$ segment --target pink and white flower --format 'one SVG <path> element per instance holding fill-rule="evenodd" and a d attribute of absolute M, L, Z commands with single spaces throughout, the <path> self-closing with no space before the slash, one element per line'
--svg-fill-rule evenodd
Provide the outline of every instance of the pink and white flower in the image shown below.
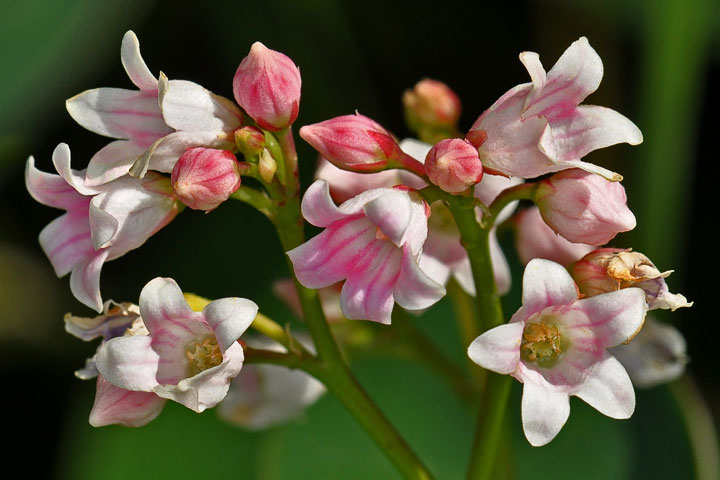
<path fill-rule="evenodd" d="M 635 396 L 631 380 L 622 365 L 606 349 L 631 340 L 642 327 L 646 312 L 645 295 L 641 289 L 631 288 L 580 300 L 577 289 L 571 277 L 563 267 L 548 260 L 534 259 L 527 265 L 523 279 L 522 307 L 514 314 L 509 323 L 494 328 L 477 337 L 468 348 L 468 355 L 478 365 L 501 374 L 510 374 L 524 384 L 522 400 L 522 421 L 525 434 L 530 443 L 535 446 L 545 445 L 556 436 L 570 415 L 569 396 L 575 395 L 605 415 L 619 419 L 630 418 L 635 408 Z"/>
<path fill-rule="evenodd" d="M 291 125 L 296 119 L 298 115 L 301 92 L 301 78 L 299 69 L 290 58 L 282 53 L 269 49 L 259 42 L 255 42 L 252 46 L 250 52 L 241 62 L 233 79 L 233 93 L 237 102 L 258 124 L 261 128 L 272 131 L 281 130 Z"/>
<path fill-rule="evenodd" d="M 493 171 L 504 175 L 531 178 L 569 168 L 580 168 L 600 175 L 612 181 L 622 180 L 621 176 L 604 168 L 580 160 L 591 151 L 619 143 L 640 144 L 643 139 L 640 130 L 627 118 L 608 108 L 579 104 L 598 87 L 603 75 L 603 62 L 584 36 L 570 46 L 546 75 L 537 53 L 523 51 L 519 58 L 530 74 L 532 83 L 518 85 L 506 93 L 478 118 L 466 136 L 479 150 L 480 157 L 487 171 Z"/>
<path fill-rule="evenodd" d="M 168 179 L 155 173 L 141 180 L 127 176 L 97 187 L 88 187 L 83 184 L 84 172 L 72 170 L 70 164 L 70 150 L 66 144 L 59 144 L 53 153 L 53 163 L 59 175 L 42 172 L 35 168 L 33 156 L 28 159 L 25 175 L 26 186 L 30 194 L 39 202 L 45 205 L 66 210 L 67 213 L 56 219 L 41 231 L 39 241 L 59 278 L 71 272 L 70 283 L 73 294 L 80 302 L 100 312 L 103 307 L 99 284 L 102 265 L 142 245 L 147 239 L 172 220 L 178 212 L 178 206 Z"/>
<path fill-rule="evenodd" d="M 254 302 L 240 298 L 225 298 L 211 302 L 200 312 L 194 312 L 189 306 L 177 284 L 172 279 L 159 277 L 147 283 L 140 295 L 140 313 L 149 334 L 117 337 L 103 344 L 97 354 L 97 368 L 101 375 L 111 384 L 122 389 L 137 392 L 152 392 L 163 398 L 174 400 L 197 412 L 201 412 L 218 404 L 226 395 L 231 381 L 241 370 L 244 358 L 243 349 L 237 340 L 253 321 L 258 309 Z"/>
<path fill-rule="evenodd" d="M 322 288 L 346 279 L 342 289 L 340 302 L 343 313 L 349 319 L 365 319 L 387 324 L 391 323 L 391 313 L 395 302 L 409 310 L 419 310 L 429 307 L 445 295 L 445 289 L 427 276 L 419 267 L 418 262 L 427 234 L 427 221 L 428 207 L 418 194 L 407 190 L 382 188 L 367 191 L 337 206 L 331 199 L 328 182 L 318 180 L 311 185 L 302 201 L 302 215 L 313 225 L 325 228 L 322 233 L 287 253 L 294 266 L 296 277 L 307 288 Z"/>
<path fill-rule="evenodd" d="M 326 391 L 325 386 L 313 377 L 301 370 L 294 370 L 281 366 L 265 364 L 246 365 L 241 372 L 233 379 L 227 396 L 219 406 L 218 411 L 221 418 L 229 423 L 252 430 L 262 430 L 288 421 L 301 415 L 307 407 L 316 402 Z M 285 347 L 265 337 L 252 337 L 244 340 L 248 347 L 286 353 Z M 312 352 L 311 342 L 300 337 L 300 342 Z"/>
<path fill-rule="evenodd" d="M 122 63 L 130 79 L 139 90 L 132 90 L 113 88 L 100 88 L 86 91 L 67 100 L 66 107 L 71 116 L 83 127 L 100 135 L 119 139 L 109 144 L 96 153 L 90 160 L 86 174 L 86 185 L 91 186 L 101 185 L 127 174 L 132 164 L 157 140 L 171 133 L 173 129 L 165 123 L 158 102 L 158 80 L 147 67 L 140 53 L 138 39 L 131 30 L 122 37 L 121 56 Z"/>
<path fill-rule="evenodd" d="M 550 260 L 560 264 L 566 266 L 578 260 L 595 248 L 594 246 L 581 243 L 572 243 L 551 229 L 544 221 L 537 207 L 532 207 L 519 212 L 514 218 L 516 238 L 515 242 L 518 255 L 522 263 L 526 264 L 534 258 L 540 258 Z"/>
<path fill-rule="evenodd" d="M 627 199 L 624 187 L 618 182 L 611 182 L 597 175 L 578 169 L 568 169 L 539 182 L 535 197 L 535 201 L 546 224 L 569 241 L 576 243 L 584 243 L 592 245 L 602 245 L 608 242 L 619 233 L 631 230 L 636 226 L 636 219 L 626 204 Z"/>

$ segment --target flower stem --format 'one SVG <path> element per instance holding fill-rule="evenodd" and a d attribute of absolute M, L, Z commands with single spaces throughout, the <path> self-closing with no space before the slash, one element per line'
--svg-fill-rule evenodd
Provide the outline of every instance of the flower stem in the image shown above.
<path fill-rule="evenodd" d="M 510 203 L 517 200 L 533 200 L 537 189 L 537 183 L 524 183 L 507 189 L 500 193 L 489 207 L 490 218 L 489 225 L 493 225 L 495 220 L 504 207 Z"/>
<path fill-rule="evenodd" d="M 241 201 L 250 205 L 260 211 L 268 217 L 272 219 L 275 213 L 275 207 L 271 199 L 266 196 L 265 194 L 251 187 L 241 185 L 231 196 L 231 198 Z"/>

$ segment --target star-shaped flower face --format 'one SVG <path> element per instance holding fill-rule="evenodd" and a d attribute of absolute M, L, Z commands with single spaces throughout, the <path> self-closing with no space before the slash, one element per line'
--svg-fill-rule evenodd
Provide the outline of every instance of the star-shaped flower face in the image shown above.
<path fill-rule="evenodd" d="M 147 284 L 140 295 L 140 312 L 149 334 L 118 337 L 104 343 L 97 355 L 97 368 L 101 375 L 112 385 L 129 391 L 153 392 L 161 397 L 174 400 L 198 412 L 214 406 L 225 398 L 230 382 L 240 371 L 244 358 L 242 346 L 236 341 L 252 322 L 257 314 L 257 305 L 248 300 L 240 298 L 227 298 L 211 302 L 200 312 L 192 311 L 174 280 L 167 278 L 156 278 Z"/>
<path fill-rule="evenodd" d="M 522 418 L 525 435 L 533 446 L 544 445 L 554 438 L 567 420 L 569 413 L 569 395 L 577 396 L 604 414 L 614 418 L 627 418 L 634 412 L 635 400 L 634 391 L 629 377 L 624 368 L 606 349 L 628 341 L 638 332 L 644 321 L 646 309 L 643 290 L 632 288 L 579 300 L 576 286 L 563 266 L 547 260 L 534 259 L 527 265 L 523 279 L 523 305 L 513 316 L 510 323 L 489 330 L 473 341 L 467 352 L 473 361 L 483 367 L 501 374 L 510 374 L 524 384 L 522 403 Z"/>

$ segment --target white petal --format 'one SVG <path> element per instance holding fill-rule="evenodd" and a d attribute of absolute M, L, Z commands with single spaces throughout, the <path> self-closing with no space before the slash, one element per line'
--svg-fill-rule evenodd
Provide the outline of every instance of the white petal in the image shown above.
<path fill-rule="evenodd" d="M 71 290 L 76 299 L 82 303 L 98 312 L 102 312 L 102 298 L 100 292 L 100 275 L 102 267 L 107 258 L 109 253 L 107 249 L 96 252 L 92 257 L 73 268 L 70 279 Z"/>
<path fill-rule="evenodd" d="M 121 61 L 130 79 L 140 90 L 157 91 L 157 79 L 152 74 L 146 65 L 140 53 L 139 42 L 136 35 L 133 31 L 127 31 L 123 38 L 121 48 Z"/>
<path fill-rule="evenodd" d="M 341 211 L 334 202 L 330 194 L 330 184 L 325 180 L 316 180 L 308 189 L 303 197 L 302 204 L 302 213 L 304 218 L 313 225 L 320 227 L 328 227 L 333 223 L 346 217 L 346 214 Z"/>
<path fill-rule="evenodd" d="M 201 131 L 232 132 L 242 124 L 242 115 L 237 107 L 227 100 L 213 94 L 199 85 L 189 81 L 177 80 L 168 81 L 161 73 L 159 98 L 163 117 L 168 125 L 178 130 L 193 131 Z"/>
<path fill-rule="evenodd" d="M 516 322 L 498 326 L 487 331 L 475 339 L 468 348 L 468 355 L 472 361 L 486 369 L 502 374 L 510 374 L 516 370 L 520 359 L 520 347 L 524 323 Z"/>
<path fill-rule="evenodd" d="M 188 305 L 177 283 L 171 278 L 157 277 L 146 284 L 141 292 L 139 304 L 140 308 L 140 314 L 147 328 L 151 335 L 164 328 L 169 321 L 175 324 L 177 319 L 185 319 L 200 318 L 201 314 L 193 311 Z"/>
<path fill-rule="evenodd" d="M 127 140 L 117 140 L 107 145 L 100 150 L 91 158 L 86 172 L 85 185 L 92 187 L 103 185 L 127 174 L 132 165 L 143 153 L 145 149 Z"/>
<path fill-rule="evenodd" d="M 571 304 L 578 299 L 577 289 L 570 275 L 564 267 L 552 261 L 541 259 L 533 259 L 527 264 L 523 278 L 522 304 L 529 315 L 551 305 Z"/>
<path fill-rule="evenodd" d="M 521 405 L 523 429 L 527 439 L 534 446 L 541 446 L 550 442 L 559 432 L 567 421 L 570 412 L 569 397 L 567 393 L 553 390 L 549 385 L 532 381 L 526 381 L 524 385 Z"/>
<path fill-rule="evenodd" d="M 94 250 L 90 234 L 90 226 L 88 222 L 87 213 L 82 211 L 64 214 L 55 219 L 40 232 L 39 243 L 50 261 L 58 277 L 64 276 L 78 265 L 94 255 Z"/>
<path fill-rule="evenodd" d="M 206 321 L 214 331 L 218 344 L 223 352 L 233 344 L 247 329 L 252 323 L 258 311 L 258 305 L 247 299 L 234 297 L 232 298 L 225 298 L 211 302 L 204 308 L 202 312 Z"/>
<path fill-rule="evenodd" d="M 402 264 L 399 276 L 396 281 L 393 292 L 395 300 L 402 307 L 409 310 L 419 310 L 427 308 L 435 303 L 443 297 L 446 292 L 444 287 L 426 274 L 419 266 L 409 246 L 404 246 L 403 251 Z"/>
<path fill-rule="evenodd" d="M 97 354 L 96 362 L 99 373 L 110 383 L 123 389 L 137 391 L 152 391 L 158 384 L 156 377 L 160 358 L 150 345 L 153 339 L 149 336 L 140 335 L 136 336 L 129 336 L 117 337 L 106 342 L 101 346 Z"/>
<path fill-rule="evenodd" d="M 405 235 L 410 225 L 412 214 L 412 210 L 410 200 L 406 192 L 387 189 L 385 194 L 364 205 L 364 210 L 367 218 L 383 232 L 395 245 L 399 246 L 403 244 Z"/>
<path fill-rule="evenodd" d="M 28 159 L 25 172 L 25 181 L 27 190 L 35 200 L 42 204 L 53 207 L 60 208 L 67 210 L 75 209 L 80 205 L 90 200 L 81 194 L 61 176 L 40 171 L 35 166 L 34 159 L 31 155 Z"/>
<path fill-rule="evenodd" d="M 635 405 L 635 395 L 630 378 L 621 363 L 607 352 L 603 352 L 603 358 L 591 366 L 586 375 L 586 380 L 573 393 L 603 414 L 616 419 L 625 419 L 630 417 L 634 411 Z"/>
<path fill-rule="evenodd" d="M 432 145 L 426 143 L 412 138 L 406 138 L 401 141 L 399 145 L 402 151 L 416 160 L 422 163 L 424 163 L 428 153 L 432 147 Z"/>
<path fill-rule="evenodd" d="M 638 288 L 626 288 L 613 292 L 607 293 L 584 299 L 578 301 L 575 306 L 586 314 L 589 321 L 589 325 L 573 325 L 572 328 L 585 327 L 591 328 L 599 338 L 601 338 L 606 348 L 614 346 L 624 342 L 633 337 L 642 327 L 647 309 L 644 291 Z"/>

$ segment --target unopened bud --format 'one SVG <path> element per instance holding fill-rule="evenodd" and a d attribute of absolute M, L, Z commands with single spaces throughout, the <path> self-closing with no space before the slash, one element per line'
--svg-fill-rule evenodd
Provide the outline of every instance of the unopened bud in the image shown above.
<path fill-rule="evenodd" d="M 260 154 L 265 147 L 265 134 L 259 129 L 252 126 L 245 126 L 235 131 L 235 142 L 237 147 L 244 156 L 248 159 L 252 158 Z"/>
<path fill-rule="evenodd" d="M 428 79 L 423 79 L 411 90 L 406 90 L 403 95 L 403 103 L 407 120 L 411 129 L 417 131 L 424 127 L 432 127 L 447 130 L 455 130 L 461 113 L 461 103 L 457 95 L 444 83 L 436 80 Z"/>
<path fill-rule="evenodd" d="M 387 168 L 389 164 L 403 162 L 405 155 L 391 134 L 375 121 L 365 116 L 356 113 L 355 115 L 348 115 L 337 117 L 315 124 L 302 127 L 299 132 L 301 137 L 313 146 L 322 156 L 341 169 L 367 173 L 378 172 Z"/>
<path fill-rule="evenodd" d="M 188 149 L 178 160 L 172 172 L 171 183 L 179 199 L 189 207 L 193 209 L 209 211 L 214 209 L 231 196 L 239 187 L 241 183 L 238 161 L 230 151 L 198 147 Z"/>
<path fill-rule="evenodd" d="M 602 245 L 608 242 L 620 232 L 632 230 L 636 224 L 635 216 L 627 207 L 624 187 L 618 182 L 611 182 L 598 175 L 578 169 L 569 169 L 558 173 L 539 183 L 535 199 L 544 220 L 551 228 L 571 242 L 595 245 Z"/>
<path fill-rule="evenodd" d="M 255 42 L 252 46 L 249 54 L 241 62 L 235 74 L 233 81 L 233 92 L 236 101 L 258 124 L 261 128 L 272 131 L 277 131 L 287 127 L 296 120 L 299 108 L 301 84 L 300 72 L 291 59 L 282 53 L 269 49 L 259 42 Z"/>
<path fill-rule="evenodd" d="M 264 149 L 260 155 L 258 166 L 259 172 L 261 177 L 265 182 L 270 183 L 274 176 L 277 169 L 277 163 L 268 149 Z"/>
<path fill-rule="evenodd" d="M 430 181 L 445 191 L 451 193 L 460 193 L 466 191 L 470 187 L 480 182 L 483 176 L 483 168 L 476 149 L 469 143 L 461 139 L 445 139 L 434 145 L 428 153 L 425 162 L 425 169 Z"/>
<path fill-rule="evenodd" d="M 593 250 L 593 246 L 580 243 L 572 243 L 556 233 L 545 223 L 536 206 L 520 211 L 515 217 L 516 237 L 516 247 L 519 258 L 524 265 L 534 258 L 540 258 L 550 260 L 565 266 L 574 262 Z"/>

